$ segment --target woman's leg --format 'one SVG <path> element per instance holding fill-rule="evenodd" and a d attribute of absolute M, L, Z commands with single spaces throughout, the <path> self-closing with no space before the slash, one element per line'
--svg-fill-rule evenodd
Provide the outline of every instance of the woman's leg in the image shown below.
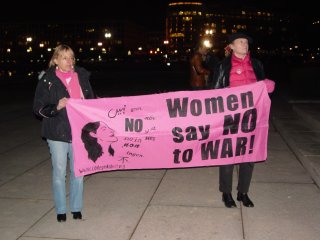
<path fill-rule="evenodd" d="M 75 176 L 74 167 L 74 159 L 73 154 L 72 145 L 70 142 L 69 146 L 68 150 L 69 148 L 68 154 L 70 162 L 70 196 L 69 194 L 70 200 L 70 208 L 71 212 L 81 212 L 83 205 L 83 176 L 77 177 Z"/>
<path fill-rule="evenodd" d="M 220 192 L 227 193 L 231 193 L 232 191 L 232 185 L 233 171 L 234 165 L 223 165 L 219 167 L 219 188 Z"/>
<path fill-rule="evenodd" d="M 56 214 L 66 214 L 66 177 L 67 159 L 68 147 L 68 143 L 58 141 L 48 140 L 47 141 L 49 148 L 51 156 L 51 160 L 53 169 L 52 176 L 52 183 L 55 206 Z"/>
<path fill-rule="evenodd" d="M 239 164 L 239 173 L 238 186 L 237 188 L 238 192 L 243 193 L 248 193 L 252 177 L 254 167 L 254 163 L 252 162 L 245 162 L 247 163 L 243 163 Z"/>

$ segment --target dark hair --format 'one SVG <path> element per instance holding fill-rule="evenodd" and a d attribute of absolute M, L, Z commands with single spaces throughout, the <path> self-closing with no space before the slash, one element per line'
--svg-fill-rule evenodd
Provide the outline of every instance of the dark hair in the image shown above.
<path fill-rule="evenodd" d="M 98 144 L 97 138 L 91 136 L 90 133 L 92 132 L 96 133 L 100 125 L 100 122 L 89 122 L 91 123 L 87 123 L 82 129 L 82 131 L 81 138 L 88 153 L 88 158 L 92 160 L 94 163 L 103 153 L 103 149 L 99 143 Z"/>

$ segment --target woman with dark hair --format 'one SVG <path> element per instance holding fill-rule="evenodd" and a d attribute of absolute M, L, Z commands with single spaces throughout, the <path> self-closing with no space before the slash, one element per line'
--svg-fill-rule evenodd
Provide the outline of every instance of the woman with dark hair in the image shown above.
<path fill-rule="evenodd" d="M 190 84 L 191 90 L 203 90 L 206 88 L 208 75 L 209 75 L 210 71 L 207 65 L 206 64 L 206 58 L 211 46 L 206 46 L 208 45 L 203 44 L 203 42 L 199 42 L 196 47 L 194 52 L 190 59 Z"/>
<path fill-rule="evenodd" d="M 108 152 L 112 157 L 114 154 L 114 150 L 111 146 L 111 142 L 116 142 L 118 139 L 114 136 L 114 132 L 113 129 L 109 128 L 107 124 L 103 122 L 97 121 L 99 122 L 90 122 L 85 125 L 82 129 L 82 131 L 81 138 L 83 142 L 88 153 L 88 158 L 92 160 L 94 162 L 104 154 L 104 150 L 107 146 Z"/>

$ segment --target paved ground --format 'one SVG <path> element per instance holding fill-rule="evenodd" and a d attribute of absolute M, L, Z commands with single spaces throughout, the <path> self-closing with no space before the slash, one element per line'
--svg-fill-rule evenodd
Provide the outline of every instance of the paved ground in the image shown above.
<path fill-rule="evenodd" d="M 40 138 L 40 123 L 31 114 L 31 103 L 28 98 L 7 104 L 2 104 L 0 124 L 1 133 L 0 146 L 0 240 L 7 240 L 107 240 L 237 240 L 245 239 L 250 240 L 319 240 L 320 232 L 319 224 L 320 220 L 320 143 L 319 104 L 304 103 L 291 105 L 286 99 L 276 95 L 272 101 L 268 150 L 268 160 L 262 163 L 256 164 L 250 194 L 256 207 L 248 209 L 237 202 L 239 208 L 231 209 L 225 208 L 218 190 L 218 168 L 210 167 L 187 169 L 149 170 L 106 172 L 85 177 L 83 220 L 75 222 L 68 213 L 66 223 L 57 223 L 51 192 L 51 168 L 47 146 Z"/>

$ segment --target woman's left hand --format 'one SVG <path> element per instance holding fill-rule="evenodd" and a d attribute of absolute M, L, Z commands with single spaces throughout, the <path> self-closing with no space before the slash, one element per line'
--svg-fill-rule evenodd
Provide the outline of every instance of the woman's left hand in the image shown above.
<path fill-rule="evenodd" d="M 275 82 L 272 80 L 268 79 L 264 79 L 263 82 L 265 83 L 267 90 L 268 93 L 272 93 L 274 91 L 275 87 Z"/>

